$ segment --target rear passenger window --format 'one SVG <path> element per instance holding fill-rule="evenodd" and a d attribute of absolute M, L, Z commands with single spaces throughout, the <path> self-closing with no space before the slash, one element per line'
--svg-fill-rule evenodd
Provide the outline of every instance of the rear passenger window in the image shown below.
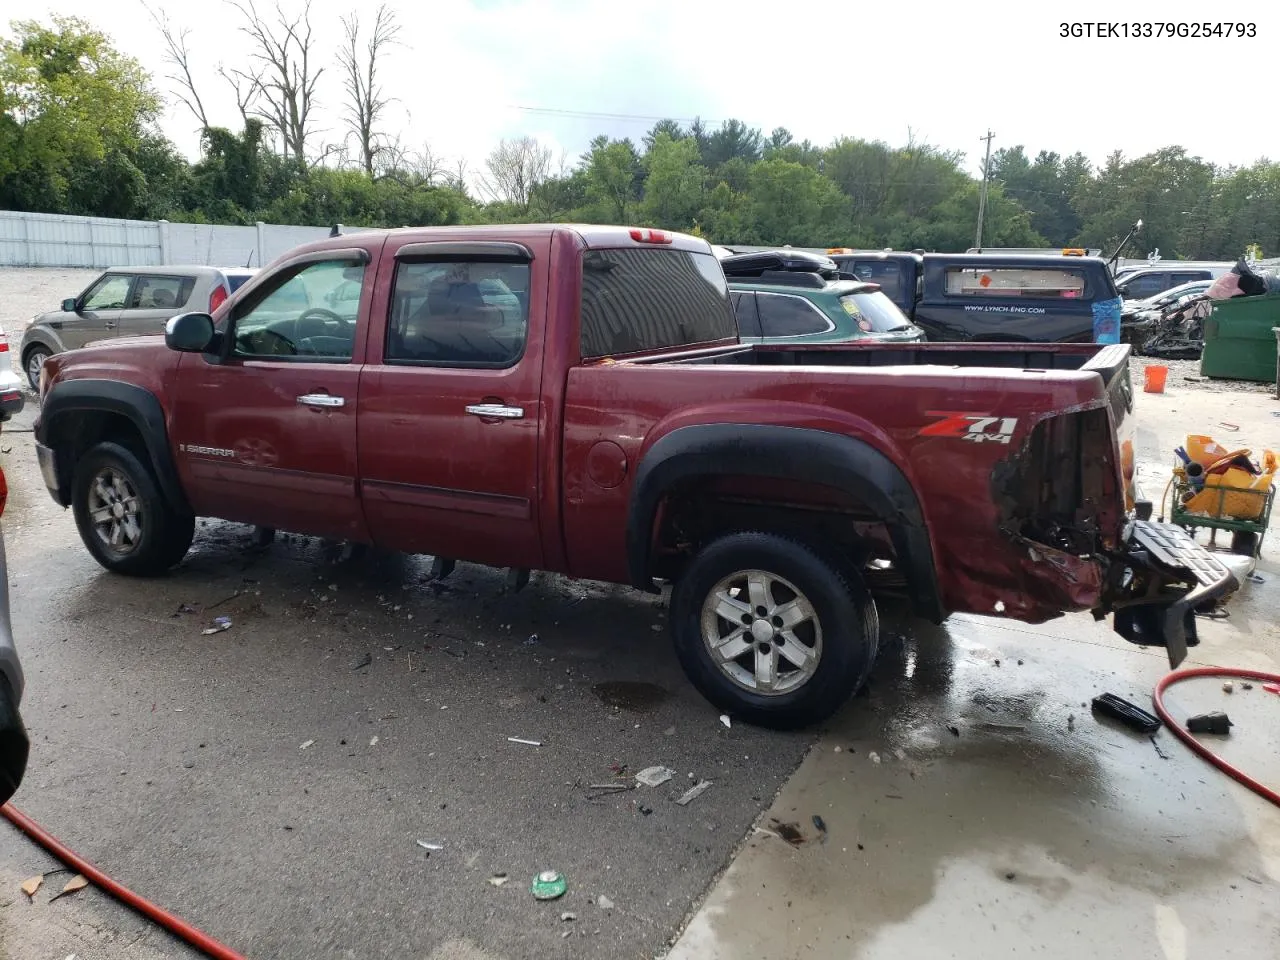
<path fill-rule="evenodd" d="M 1085 292 L 1085 278 L 1082 272 L 1052 268 L 1024 267 L 991 268 L 949 267 L 946 272 L 945 293 L 950 296 L 977 297 L 1081 298 Z"/>
<path fill-rule="evenodd" d="M 128 309 L 176 309 L 184 307 L 189 299 L 195 284 L 194 278 L 175 276 L 149 276 L 143 275 L 138 278 L 127 306 Z"/>
<path fill-rule="evenodd" d="M 511 367 L 522 357 L 527 337 L 530 276 L 529 263 L 474 260 L 434 260 L 426 261 L 402 261 L 398 263 L 385 348 L 385 361 L 390 364 L 492 368 Z"/>
<path fill-rule="evenodd" d="M 788 295 L 771 294 L 761 292 L 756 295 L 760 325 L 763 337 L 794 337 L 828 332 L 834 328 L 834 323 L 805 298 Z"/>

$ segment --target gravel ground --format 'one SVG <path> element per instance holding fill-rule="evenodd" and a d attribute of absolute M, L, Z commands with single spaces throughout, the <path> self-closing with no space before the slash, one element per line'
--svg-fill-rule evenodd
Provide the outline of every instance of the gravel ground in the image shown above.
<path fill-rule="evenodd" d="M 1169 360 L 1131 355 L 1134 383 L 1139 386 L 1142 382 L 1145 368 L 1154 365 L 1163 365 L 1169 367 L 1168 383 L 1189 389 L 1214 393 L 1235 393 L 1265 395 L 1274 395 L 1276 388 L 1274 384 L 1207 378 L 1200 375 L 1200 360 Z"/>

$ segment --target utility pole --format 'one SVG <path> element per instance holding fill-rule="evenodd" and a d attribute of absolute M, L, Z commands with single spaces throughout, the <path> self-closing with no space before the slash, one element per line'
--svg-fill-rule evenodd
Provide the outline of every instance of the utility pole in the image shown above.
<path fill-rule="evenodd" d="M 990 155 L 991 151 L 991 144 L 994 134 L 989 128 L 986 136 L 978 139 L 986 141 L 986 149 L 982 172 L 982 178 L 975 244 L 975 248 L 980 251 L 982 247 L 983 226 L 988 189 Z"/>

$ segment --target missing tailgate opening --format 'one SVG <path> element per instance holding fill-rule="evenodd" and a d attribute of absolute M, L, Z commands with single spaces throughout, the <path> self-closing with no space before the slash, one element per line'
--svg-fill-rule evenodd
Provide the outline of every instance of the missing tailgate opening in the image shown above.
<path fill-rule="evenodd" d="M 1100 533 L 1114 484 L 1116 472 L 1112 433 L 1105 408 L 1054 416 L 1037 424 L 1025 446 L 993 471 L 993 495 L 1001 513 L 1001 529 L 1009 535 L 1081 558 L 1096 554 L 1102 545 Z"/>

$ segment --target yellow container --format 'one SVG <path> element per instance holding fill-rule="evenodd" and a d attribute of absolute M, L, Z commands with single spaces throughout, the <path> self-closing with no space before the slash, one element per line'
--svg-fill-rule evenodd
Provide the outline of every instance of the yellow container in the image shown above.
<path fill-rule="evenodd" d="M 1255 520 L 1261 517 L 1273 479 L 1273 474 L 1254 475 L 1240 468 L 1232 467 L 1221 473 L 1209 474 L 1205 479 L 1205 488 L 1183 504 L 1184 511 L 1216 518 L 1226 518 L 1246 520 Z"/>

